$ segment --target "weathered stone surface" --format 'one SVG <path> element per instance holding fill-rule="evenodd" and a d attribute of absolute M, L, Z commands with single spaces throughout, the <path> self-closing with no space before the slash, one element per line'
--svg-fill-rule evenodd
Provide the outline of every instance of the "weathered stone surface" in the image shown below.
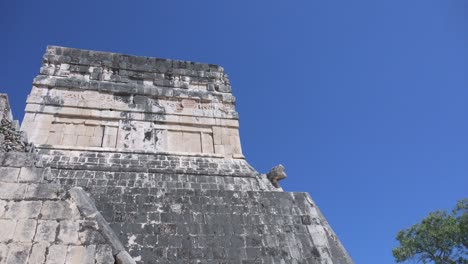
<path fill-rule="evenodd" d="M 27 263 L 30 250 L 32 244 L 28 243 L 22 244 L 17 243 L 9 245 L 8 257 L 7 255 L 6 263 L 25 264 Z"/>
<path fill-rule="evenodd" d="M 243 158 L 240 145 L 235 99 L 232 95 L 229 80 L 221 67 L 212 65 L 152 58 L 140 57 L 111 53 L 78 50 L 76 57 L 54 55 L 58 50 L 65 51 L 76 49 L 48 46 L 40 73 L 34 80 L 32 92 L 29 96 L 22 128 L 29 133 L 32 141 L 39 147 L 77 147 L 82 150 L 91 148 L 104 149 L 115 152 L 126 150 L 134 150 L 154 152 L 213 154 L 229 159 Z M 98 60 L 82 57 L 92 53 L 100 54 Z M 213 137 L 221 137 L 225 139 L 222 143 L 215 144 Z M 119 63 L 122 58 L 132 58 L 132 62 Z"/>
<path fill-rule="evenodd" d="M 38 182 L 42 181 L 42 172 L 41 170 L 36 168 L 37 167 L 22 167 L 18 178 L 18 182 Z"/>
<path fill-rule="evenodd" d="M 41 211 L 42 203 L 41 201 L 14 201 L 9 204 L 9 208 L 6 212 L 5 214 L 5 218 L 16 219 L 36 219 Z M 5 189 L 1 189 L 1 185 L 0 188 L 3 192 L 4 190 Z"/>
<path fill-rule="evenodd" d="M 57 234 L 57 229 L 59 225 L 58 221 L 52 220 L 40 220 L 39 219 L 35 237 L 35 241 L 42 242 L 54 242 L 56 238 Z"/>
<path fill-rule="evenodd" d="M 71 246 L 66 259 L 66 263 L 74 263 L 93 264 L 94 262 L 95 248 L 94 244 L 90 246 Z"/>
<path fill-rule="evenodd" d="M 13 238 L 14 230 L 15 232 L 16 221 L 10 219 L 6 220 L 4 219 L 0 219 L 0 242 L 7 242 Z"/>
<path fill-rule="evenodd" d="M 42 219 L 68 219 L 73 218 L 75 219 L 79 217 L 78 214 L 79 214 L 75 206 L 72 205 L 65 201 L 45 201 L 44 203 L 41 211 Z"/>
<path fill-rule="evenodd" d="M 123 251 L 116 255 L 116 263 L 119 264 L 135 264 L 135 260 L 127 253 L 129 252 Z"/>
<path fill-rule="evenodd" d="M 353 264 L 352 261 L 323 216 L 308 194 L 283 192 L 277 182 L 287 177 L 281 165 L 266 174 L 260 174 L 245 161 L 241 148 L 238 117 L 228 78 L 221 67 L 214 65 L 48 46 L 40 73 L 33 81 L 33 88 L 28 98 L 22 129 L 26 130 L 37 148 L 35 153 L 17 152 L 0 149 L 0 264 L 5 259 L 14 263 L 104 263 L 271 263 Z M 15 122 L 0 124 L 0 145 L 10 135 L 1 131 L 19 131 Z M 10 113 L 0 99 L 0 109 Z M 12 120 L 11 113 L 0 118 Z"/>
<path fill-rule="evenodd" d="M 2 160 L 12 160 L 12 157 L 19 157 L 19 161 L 15 162 L 2 163 L 0 170 L 3 174 L 3 181 L 0 181 L 0 263 L 36 263 L 40 264 L 49 263 L 114 263 L 115 259 L 109 242 L 100 235 L 102 231 L 96 220 L 89 219 L 89 215 L 81 215 L 74 200 L 70 199 L 65 189 L 57 183 L 51 183 L 49 177 L 50 169 L 39 168 L 30 162 L 32 156 L 26 153 L 9 152 L 2 156 Z M 120 250 L 124 250 L 122 244 Z"/>
<path fill-rule="evenodd" d="M 107 222 L 97 209 L 94 204 L 91 198 L 84 192 L 82 188 L 76 187 L 69 191 L 70 195 L 77 205 L 80 211 L 85 217 L 93 219 L 97 222 L 98 229 L 100 234 L 104 237 L 106 241 L 111 247 L 114 254 L 115 255 L 125 251 L 123 246 L 118 238 Z"/>
<path fill-rule="evenodd" d="M 4 167 L 0 168 L 0 181 L 5 182 L 15 182 L 17 181 L 20 169 L 18 168 L 17 168 Z"/>
<path fill-rule="evenodd" d="M 20 131 L 18 121 L 14 120 L 11 112 L 9 103 L 7 95 L 0 93 L 0 152 L 19 151 L 26 151 L 30 149 L 30 147 L 27 141 L 26 133 Z"/>
<path fill-rule="evenodd" d="M 36 228 L 37 222 L 35 219 L 24 219 L 16 221 L 16 225 L 13 240 L 19 242 L 32 242 L 33 239 L 36 232 Z"/>
<path fill-rule="evenodd" d="M 96 248 L 96 263 L 103 264 L 114 264 L 115 262 L 112 252 L 112 248 L 110 246 L 106 245 L 98 245 Z"/>
<path fill-rule="evenodd" d="M 273 185 L 277 188 L 279 188 L 279 186 L 278 182 L 286 178 L 287 176 L 284 170 L 284 166 L 280 164 L 281 165 L 276 166 L 270 170 L 267 174 L 267 177 Z"/>
<path fill-rule="evenodd" d="M 46 264 L 60 264 L 65 263 L 66 256 L 67 254 L 67 250 L 68 246 L 60 244 L 50 245 L 48 252 L 46 262 Z"/>
<path fill-rule="evenodd" d="M 79 228 L 79 223 L 75 221 L 71 221 L 67 220 L 65 221 L 60 221 L 59 228 L 58 240 L 65 244 L 78 244 L 79 242 L 79 238 L 78 234 Z"/>
<path fill-rule="evenodd" d="M 33 246 L 31 253 L 29 257 L 29 263 L 44 263 L 45 261 L 47 251 L 46 253 L 46 251 L 48 247 L 48 244 L 44 243 L 35 243 Z"/>

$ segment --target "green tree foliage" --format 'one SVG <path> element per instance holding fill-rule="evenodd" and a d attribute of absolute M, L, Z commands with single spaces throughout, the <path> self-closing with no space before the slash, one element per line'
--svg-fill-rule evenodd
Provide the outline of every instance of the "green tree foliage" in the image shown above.
<path fill-rule="evenodd" d="M 432 212 L 420 222 L 405 230 L 399 231 L 396 237 L 400 244 L 399 246 L 393 249 L 393 256 L 398 263 L 412 260 L 424 264 L 430 263 L 441 264 L 468 264 L 468 198 L 459 201 L 454 209 L 450 212 L 440 211 Z"/>

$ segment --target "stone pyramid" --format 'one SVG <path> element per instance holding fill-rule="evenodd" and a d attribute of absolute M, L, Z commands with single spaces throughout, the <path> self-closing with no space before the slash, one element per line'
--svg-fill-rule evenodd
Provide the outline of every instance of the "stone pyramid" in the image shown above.
<path fill-rule="evenodd" d="M 14 138 L 0 155 L 0 263 L 293 263 L 352 264 L 351 259 L 308 193 L 284 192 L 279 182 L 286 177 L 282 166 L 277 166 L 267 174 L 261 174 L 249 165 L 243 156 L 239 135 L 239 122 L 229 80 L 222 67 L 216 65 L 49 46 L 43 58 L 43 64 L 27 99 L 26 113 L 20 129 L 28 134 L 28 139 L 16 128 L 1 126 L 0 138 Z M 4 119 L 12 123 L 7 100 L 1 105 Z"/>

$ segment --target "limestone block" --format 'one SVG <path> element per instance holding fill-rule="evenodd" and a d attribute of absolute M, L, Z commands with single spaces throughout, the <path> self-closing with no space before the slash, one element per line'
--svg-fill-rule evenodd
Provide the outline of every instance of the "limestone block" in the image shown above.
<path fill-rule="evenodd" d="M 0 263 L 2 263 L 3 264 L 7 258 L 8 254 L 8 244 L 0 243 Z"/>
<path fill-rule="evenodd" d="M 36 224 L 37 224 L 36 220 L 30 219 L 22 219 L 24 220 L 19 220 L 17 221 L 13 239 L 17 242 L 32 242 L 32 240 L 35 234 L 36 228 Z"/>
<path fill-rule="evenodd" d="M 109 148 L 114 148 L 116 147 L 117 135 L 105 135 L 103 139 L 102 146 L 102 147 Z"/>
<path fill-rule="evenodd" d="M 56 199 L 60 197 L 60 195 L 62 195 L 64 191 L 61 185 L 57 184 L 50 183 L 46 183 L 44 184 L 29 184 L 24 196 L 25 199 L 29 199 L 33 198 L 36 199 Z"/>
<path fill-rule="evenodd" d="M 55 240 L 56 232 L 58 225 L 59 225 L 57 221 L 53 220 L 38 220 L 36 235 L 34 238 L 35 243 L 36 242 L 54 242 Z"/>
<path fill-rule="evenodd" d="M 41 210 L 42 202 L 38 201 L 14 201 L 10 203 L 10 207 L 9 209 L 5 214 L 5 218 L 18 219 L 30 219 L 37 218 Z"/>
<path fill-rule="evenodd" d="M 51 131 L 47 138 L 46 144 L 53 145 L 59 145 L 61 144 L 63 139 L 62 140 L 63 134 L 60 132 L 55 132 Z"/>
<path fill-rule="evenodd" d="M 108 245 L 102 244 L 96 246 L 96 250 L 95 259 L 96 263 L 103 264 L 113 264 L 116 262 L 112 253 L 112 248 Z"/>
<path fill-rule="evenodd" d="M 18 178 L 18 182 L 41 182 L 42 180 L 42 170 L 35 167 L 22 167 Z"/>
<path fill-rule="evenodd" d="M 184 149 L 183 136 L 183 132 L 173 131 L 168 131 L 168 144 L 167 142 L 168 147 L 168 151 L 181 152 L 183 152 L 185 148 Z"/>
<path fill-rule="evenodd" d="M 14 234 L 16 222 L 17 221 L 11 220 L 0 219 L 0 242 L 6 242 L 12 239 Z"/>
<path fill-rule="evenodd" d="M 0 167 L 0 181 L 5 182 L 16 182 L 19 174 L 19 168 L 4 167 Z"/>
<path fill-rule="evenodd" d="M 34 133 L 33 131 L 33 134 L 27 134 L 31 137 L 29 137 L 30 142 L 32 142 L 36 144 L 46 144 L 48 136 L 45 132 L 45 134 L 42 132 L 38 130 Z"/>
<path fill-rule="evenodd" d="M 100 136 L 93 136 L 89 138 L 89 142 L 88 146 L 93 147 L 101 147 L 102 145 L 102 135 Z"/>
<path fill-rule="evenodd" d="M 223 128 L 215 126 L 211 129 L 213 129 L 213 134 L 214 144 L 217 145 L 221 145 L 222 143 Z M 217 151 L 216 153 L 218 153 Z"/>
<path fill-rule="evenodd" d="M 214 153 L 214 147 L 213 138 L 211 134 L 203 133 L 202 134 L 202 152 L 205 153 Z"/>
<path fill-rule="evenodd" d="M 60 221 L 59 229 L 58 240 L 66 244 L 75 244 L 79 243 L 79 238 L 78 234 L 79 228 L 79 223 L 76 221 Z"/>
<path fill-rule="evenodd" d="M 69 135 L 76 135 L 76 126 L 73 124 L 63 124 L 63 130 L 64 134 Z"/>
<path fill-rule="evenodd" d="M 75 131 L 77 135 L 86 135 L 86 126 L 83 124 L 78 125 L 76 127 L 76 131 Z"/>
<path fill-rule="evenodd" d="M 200 133 L 184 132 L 183 133 L 183 138 L 181 144 L 184 146 L 183 151 L 186 152 L 197 153 L 201 153 L 201 144 Z"/>
<path fill-rule="evenodd" d="M 76 145 L 79 146 L 88 146 L 92 145 L 90 143 L 91 137 L 80 135 L 77 137 L 77 141 Z"/>
<path fill-rule="evenodd" d="M 228 134 L 223 134 L 221 138 L 221 144 L 224 145 L 230 145 L 231 139 L 230 140 L 230 135 Z"/>
<path fill-rule="evenodd" d="M 225 154 L 225 146 L 223 145 L 214 145 L 216 155 L 217 154 L 223 154 L 221 155 Z"/>
<path fill-rule="evenodd" d="M 86 126 L 85 135 L 89 137 L 92 137 L 94 133 L 94 127 L 92 126 Z"/>
<path fill-rule="evenodd" d="M 231 158 L 232 156 L 233 151 L 233 147 L 230 145 L 223 145 L 224 149 L 223 147 L 224 154 L 226 158 Z"/>
<path fill-rule="evenodd" d="M 102 142 L 102 147 L 107 148 L 114 148 L 116 147 L 117 139 L 117 127 L 112 127 L 106 126 L 104 129 L 104 136 Z"/>
<path fill-rule="evenodd" d="M 64 264 L 66 259 L 67 251 L 67 247 L 66 245 L 56 244 L 52 244 L 54 245 L 50 246 L 48 252 L 46 260 L 46 264 Z"/>
<path fill-rule="evenodd" d="M 79 213 L 76 207 L 77 206 L 72 205 L 65 201 L 45 201 L 44 203 L 41 211 L 42 219 L 76 219 L 79 217 Z"/>
<path fill-rule="evenodd" d="M 8 206 L 9 209 L 9 202 L 4 200 L 0 200 L 0 218 L 3 218 Z"/>
<path fill-rule="evenodd" d="M 3 166 L 10 167 L 17 167 L 30 166 L 34 164 L 34 154 L 18 152 L 7 152 L 9 153 L 4 153 Z"/>
<path fill-rule="evenodd" d="M 232 147 L 232 152 L 235 154 L 242 154 L 241 143 L 240 144 L 240 139 L 238 135 L 233 135 L 231 136 L 230 137 L 230 144 Z"/>
<path fill-rule="evenodd" d="M 32 245 L 31 243 L 24 243 L 18 244 L 14 243 L 16 244 L 10 244 L 9 249 L 8 256 L 6 260 L 6 264 L 24 264 L 28 263 L 28 258 Z"/>
<path fill-rule="evenodd" d="M 95 263 L 94 259 L 95 253 L 95 245 L 92 245 L 88 246 L 71 246 L 66 258 L 66 263 L 75 264 L 93 264 Z"/>
<path fill-rule="evenodd" d="M 76 145 L 78 136 L 70 134 L 64 134 L 62 141 L 62 145 L 69 146 L 74 146 Z"/>
<path fill-rule="evenodd" d="M 29 257 L 29 261 L 28 261 L 30 264 L 35 263 L 41 264 L 44 263 L 46 256 L 46 252 L 48 245 L 49 244 L 43 243 L 35 243 L 32 248 L 32 249 L 31 253 Z"/>
<path fill-rule="evenodd" d="M 27 186 L 26 184 L 14 183 L 0 182 L 0 199 L 22 199 L 26 190 Z"/>
<path fill-rule="evenodd" d="M 59 123 L 52 123 L 51 127 L 51 131 L 56 132 L 64 132 L 65 124 Z"/>

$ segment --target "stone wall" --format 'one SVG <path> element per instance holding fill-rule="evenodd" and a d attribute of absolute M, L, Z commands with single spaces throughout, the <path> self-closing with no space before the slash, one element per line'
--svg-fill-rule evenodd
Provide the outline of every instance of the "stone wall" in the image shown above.
<path fill-rule="evenodd" d="M 243 158 L 239 136 L 237 114 L 235 110 L 235 99 L 232 95 L 228 78 L 221 67 L 213 65 L 171 60 L 131 56 L 113 53 L 82 50 L 48 46 L 40 73 L 33 81 L 33 87 L 27 101 L 26 113 L 21 128 L 29 133 L 32 141 L 40 147 L 44 145 L 55 147 L 80 147 L 84 149 L 131 150 L 179 153 L 215 154 L 229 159 L 236 158 Z"/>
<path fill-rule="evenodd" d="M 7 95 L 5 94 L 0 94 L 0 152 L 19 151 L 25 151 L 29 149 L 29 146 L 27 142 L 27 138 L 25 133 L 20 131 L 19 126 L 19 122 L 13 119 Z"/>
<path fill-rule="evenodd" d="M 120 256 L 130 263 L 214 263 L 349 264 L 353 263 L 318 208 L 307 193 L 284 193 L 277 182 L 287 177 L 283 166 L 277 166 L 267 176 L 259 173 L 243 158 L 238 130 L 239 122 L 228 78 L 221 67 L 213 65 L 48 46 L 40 73 L 34 80 L 32 91 L 28 98 L 25 117 L 22 126 L 30 135 L 37 148 L 37 156 L 27 164 L 15 167 L 37 167 L 33 170 L 47 170 L 47 183 L 39 188 L 36 183 L 23 183 L 21 174 L 31 169 L 11 169 L 14 156 L 5 157 L 0 163 L 7 167 L 2 184 L 4 199 L 8 204 L 30 199 L 25 195 L 34 193 L 32 200 L 41 203 L 40 212 L 29 217 L 38 226 L 39 221 L 47 220 L 41 213 L 46 203 L 55 202 L 70 211 L 65 219 L 53 219 L 59 227 L 50 232 L 51 242 L 42 247 L 50 248 L 54 245 L 63 245 L 66 259 L 79 246 L 77 257 L 97 256 L 97 247 L 109 246 L 115 259 Z M 65 243 L 60 237 L 62 221 L 71 221 L 75 226 L 73 243 Z M 90 230 L 103 236 L 106 242 L 81 240 L 89 222 L 93 223 Z M 1 226 L 17 224 L 16 213 L 8 213 L 9 207 L 4 207 L 8 218 Z M 2 254 L 9 260 L 14 245 L 19 242 L 14 239 L 3 243 L 10 250 Z M 26 245 L 34 249 L 35 237 Z"/>
<path fill-rule="evenodd" d="M 110 264 L 115 262 L 114 254 L 118 254 L 112 244 L 107 235 L 102 233 L 102 222 L 93 217 L 83 215 L 82 204 L 71 197 L 68 191 L 59 184 L 52 181 L 52 177 L 48 168 L 36 168 L 36 156 L 31 153 L 8 152 L 0 154 L 0 263 L 11 264 L 29 263 L 33 264 L 50 263 L 74 263 L 78 264 L 93 263 Z"/>

